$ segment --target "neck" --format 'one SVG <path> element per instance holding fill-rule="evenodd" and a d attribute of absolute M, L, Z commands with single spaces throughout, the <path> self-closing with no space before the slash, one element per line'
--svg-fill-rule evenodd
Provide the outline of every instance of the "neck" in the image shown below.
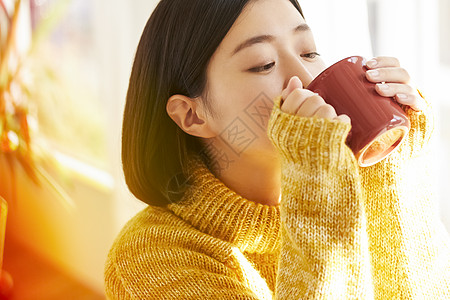
<path fill-rule="evenodd" d="M 231 163 L 227 164 L 227 167 L 221 167 L 220 172 L 216 172 L 216 177 L 222 181 L 227 186 L 243 197 L 251 201 L 265 205 L 274 206 L 278 205 L 280 201 L 280 186 L 281 176 L 279 159 L 275 157 L 266 157 L 262 155 L 257 157 L 252 157 L 244 156 L 237 158 Z"/>

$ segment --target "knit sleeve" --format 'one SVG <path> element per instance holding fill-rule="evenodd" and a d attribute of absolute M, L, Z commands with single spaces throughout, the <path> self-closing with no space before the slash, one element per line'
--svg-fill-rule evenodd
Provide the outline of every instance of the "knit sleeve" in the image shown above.
<path fill-rule="evenodd" d="M 281 98 L 277 98 L 269 120 L 268 133 L 270 139 L 282 156 L 282 197 L 280 207 L 282 223 L 282 245 L 276 289 L 276 298 L 284 299 L 369 299 L 373 296 L 369 250 L 366 229 L 366 219 L 364 211 L 364 197 L 356 161 L 351 151 L 344 143 L 350 128 L 350 124 L 324 119 L 299 117 L 285 113 L 280 110 L 280 102 Z"/>
<path fill-rule="evenodd" d="M 405 108 L 411 123 L 411 129 L 407 138 L 399 148 L 389 157 L 376 165 L 360 170 L 363 184 L 367 198 L 366 209 L 368 221 L 368 231 L 371 251 L 373 258 L 374 282 L 376 289 L 376 295 L 381 299 L 411 298 L 416 299 L 450 299 L 450 242 L 449 237 L 440 219 L 437 207 L 437 201 L 433 196 L 435 176 L 433 170 L 432 151 L 433 115 L 429 101 L 426 107 L 422 112 L 416 112 L 409 108 Z"/>

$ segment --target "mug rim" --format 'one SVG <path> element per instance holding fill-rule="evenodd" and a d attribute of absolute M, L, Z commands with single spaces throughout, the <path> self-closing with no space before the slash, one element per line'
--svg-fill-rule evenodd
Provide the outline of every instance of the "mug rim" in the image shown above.
<path fill-rule="evenodd" d="M 375 138 L 362 148 L 355 156 L 358 162 L 361 167 L 366 167 L 371 166 L 383 160 L 389 156 L 405 141 L 407 136 L 410 129 L 407 125 L 400 125 L 398 126 L 392 127 L 388 129 L 385 129 L 379 132 L 375 137 L 379 137 L 383 135 L 392 130 L 401 130 L 403 134 L 391 145 L 390 145 L 388 149 L 379 154 L 377 158 L 374 160 L 366 163 L 363 159 L 366 152 L 372 145 L 377 139 Z"/>

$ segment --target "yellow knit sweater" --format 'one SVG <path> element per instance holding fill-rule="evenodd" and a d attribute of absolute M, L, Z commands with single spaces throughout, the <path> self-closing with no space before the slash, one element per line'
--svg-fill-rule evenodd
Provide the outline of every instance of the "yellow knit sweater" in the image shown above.
<path fill-rule="evenodd" d="M 268 135 L 282 157 L 282 200 L 279 207 L 257 204 L 240 196 L 226 186 L 212 174 L 199 158 L 194 157 L 190 162 L 191 182 L 181 202 L 162 208 L 149 206 L 138 214 L 124 227 L 111 249 L 105 268 L 106 293 L 109 299 L 432 299 L 450 299 L 450 242 L 431 197 L 426 150 L 432 127 L 427 110 L 419 113 L 407 109 L 412 125 L 409 137 L 396 152 L 382 162 L 367 168 L 359 168 L 345 141 L 350 125 L 322 119 L 293 116 L 280 111 L 280 98 L 276 98 L 269 122 Z"/>

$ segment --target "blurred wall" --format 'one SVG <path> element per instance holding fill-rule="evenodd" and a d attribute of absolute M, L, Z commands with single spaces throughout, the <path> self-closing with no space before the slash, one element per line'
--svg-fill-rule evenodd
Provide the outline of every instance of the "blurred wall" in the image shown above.
<path fill-rule="evenodd" d="M 104 153 L 111 165 L 113 186 L 105 186 L 95 180 L 95 174 L 83 174 L 84 169 L 59 163 L 44 168 L 67 193 L 67 199 L 62 198 L 45 180 L 39 187 L 29 180 L 20 167 L 16 167 L 17 175 L 17 201 L 10 204 L 7 228 L 7 234 L 30 248 L 56 266 L 96 290 L 103 292 L 103 269 L 107 253 L 114 239 L 126 221 L 144 206 L 127 191 L 123 178 L 120 160 L 120 139 L 122 115 L 128 81 L 132 63 L 141 32 L 157 1 L 148 0 L 118 1 L 93 0 L 93 13 L 95 17 L 95 53 L 101 69 L 100 91 L 108 119 L 108 153 Z M 11 180 L 5 161 L 0 160 L 0 195 L 11 201 Z"/>
<path fill-rule="evenodd" d="M 58 195 L 52 187 L 42 179 L 39 186 L 32 182 L 18 165 L 16 165 L 17 179 L 16 189 L 17 193 L 16 201 L 12 198 L 11 179 L 9 171 L 4 160 L 0 158 L 0 195 L 7 199 L 9 206 L 7 222 L 7 233 L 8 239 L 14 239 L 26 246 L 58 268 L 92 288 L 101 292 L 103 291 L 103 267 L 105 258 L 111 242 L 114 237 L 113 191 L 101 188 L 68 170 L 45 168 L 68 194 L 69 198 L 65 199 Z"/>

